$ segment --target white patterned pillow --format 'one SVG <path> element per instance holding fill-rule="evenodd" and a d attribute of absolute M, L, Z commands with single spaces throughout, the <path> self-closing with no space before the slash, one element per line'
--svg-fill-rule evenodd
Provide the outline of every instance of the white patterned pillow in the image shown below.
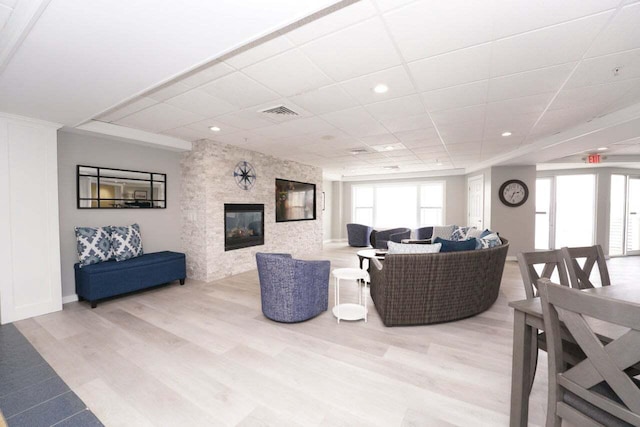
<path fill-rule="evenodd" d="M 453 226 L 453 230 L 450 236 L 449 240 L 456 241 L 468 240 L 470 238 L 468 234 L 472 227 L 467 227 Z"/>
<path fill-rule="evenodd" d="M 476 249 L 483 249 L 492 248 L 503 244 L 497 233 L 486 234 L 483 238 L 477 239 Z"/>
<path fill-rule="evenodd" d="M 451 238 L 451 234 L 452 234 L 455 226 L 451 225 L 447 225 L 449 226 L 435 226 L 433 227 L 433 231 L 431 239 L 433 242 L 438 236 L 442 239 L 448 240 Z"/>
<path fill-rule="evenodd" d="M 411 254 L 432 253 L 436 253 L 440 252 L 441 243 L 431 244 L 406 244 L 389 241 L 388 244 L 388 254 Z"/>
<path fill-rule="evenodd" d="M 482 233 L 483 235 L 483 230 L 479 229 L 478 229 L 475 227 L 471 227 L 468 232 L 466 238 L 469 239 L 475 238 L 477 239 L 481 238 Z"/>
<path fill-rule="evenodd" d="M 111 231 L 109 227 L 75 227 L 75 231 L 77 243 L 77 249 L 80 267 L 98 263 L 112 259 L 113 255 L 110 235 Z"/>
<path fill-rule="evenodd" d="M 143 255 L 143 248 L 139 225 L 137 223 L 130 226 L 111 226 L 111 243 L 116 261 L 122 261 L 142 255 Z"/>

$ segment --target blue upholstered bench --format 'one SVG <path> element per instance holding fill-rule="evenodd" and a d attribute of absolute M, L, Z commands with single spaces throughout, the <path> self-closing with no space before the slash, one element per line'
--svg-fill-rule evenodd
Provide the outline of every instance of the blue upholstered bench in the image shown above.
<path fill-rule="evenodd" d="M 179 280 L 182 286 L 186 280 L 186 261 L 185 254 L 175 252 L 165 251 L 147 254 L 121 262 L 111 261 L 85 266 L 80 268 L 79 264 L 75 264 L 76 291 L 80 300 L 86 300 L 90 302 L 92 308 L 96 308 L 98 300 L 131 292 Z"/>

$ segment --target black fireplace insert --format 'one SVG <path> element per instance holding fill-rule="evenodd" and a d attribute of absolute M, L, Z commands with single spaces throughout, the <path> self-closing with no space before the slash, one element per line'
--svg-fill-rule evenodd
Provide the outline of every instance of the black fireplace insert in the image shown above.
<path fill-rule="evenodd" d="M 264 245 L 264 204 L 224 204 L 225 220 L 225 251 L 233 250 L 253 246 Z"/>

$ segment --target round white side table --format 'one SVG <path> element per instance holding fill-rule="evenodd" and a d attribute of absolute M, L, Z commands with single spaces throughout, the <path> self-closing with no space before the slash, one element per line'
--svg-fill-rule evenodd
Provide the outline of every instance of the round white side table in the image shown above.
<path fill-rule="evenodd" d="M 364 270 L 356 268 L 342 268 L 331 271 L 334 277 L 334 298 L 335 304 L 332 312 L 337 319 L 338 324 L 342 320 L 346 320 L 353 321 L 363 319 L 367 322 L 367 300 L 365 292 L 369 278 L 369 274 Z M 358 293 L 359 300 L 358 304 L 354 303 L 344 303 L 340 304 L 340 280 L 352 280 L 357 282 L 359 288 Z"/>

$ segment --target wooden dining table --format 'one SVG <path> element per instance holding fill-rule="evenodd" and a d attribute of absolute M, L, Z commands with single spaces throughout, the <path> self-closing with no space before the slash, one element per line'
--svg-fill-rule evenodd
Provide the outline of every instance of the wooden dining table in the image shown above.
<path fill-rule="evenodd" d="M 536 360 L 537 347 L 532 339 L 537 330 L 545 330 L 541 302 L 539 297 L 531 299 L 511 302 L 508 305 L 514 309 L 514 332 L 513 339 L 510 426 L 528 426 L 528 416 L 529 396 L 533 379 L 532 371 L 534 367 L 532 361 Z M 640 303 L 640 286 L 625 284 L 581 290 L 581 292 L 591 293 L 610 298 L 636 303 Z M 596 334 L 605 343 L 617 338 L 624 334 L 629 329 L 592 319 L 588 322 Z"/>

